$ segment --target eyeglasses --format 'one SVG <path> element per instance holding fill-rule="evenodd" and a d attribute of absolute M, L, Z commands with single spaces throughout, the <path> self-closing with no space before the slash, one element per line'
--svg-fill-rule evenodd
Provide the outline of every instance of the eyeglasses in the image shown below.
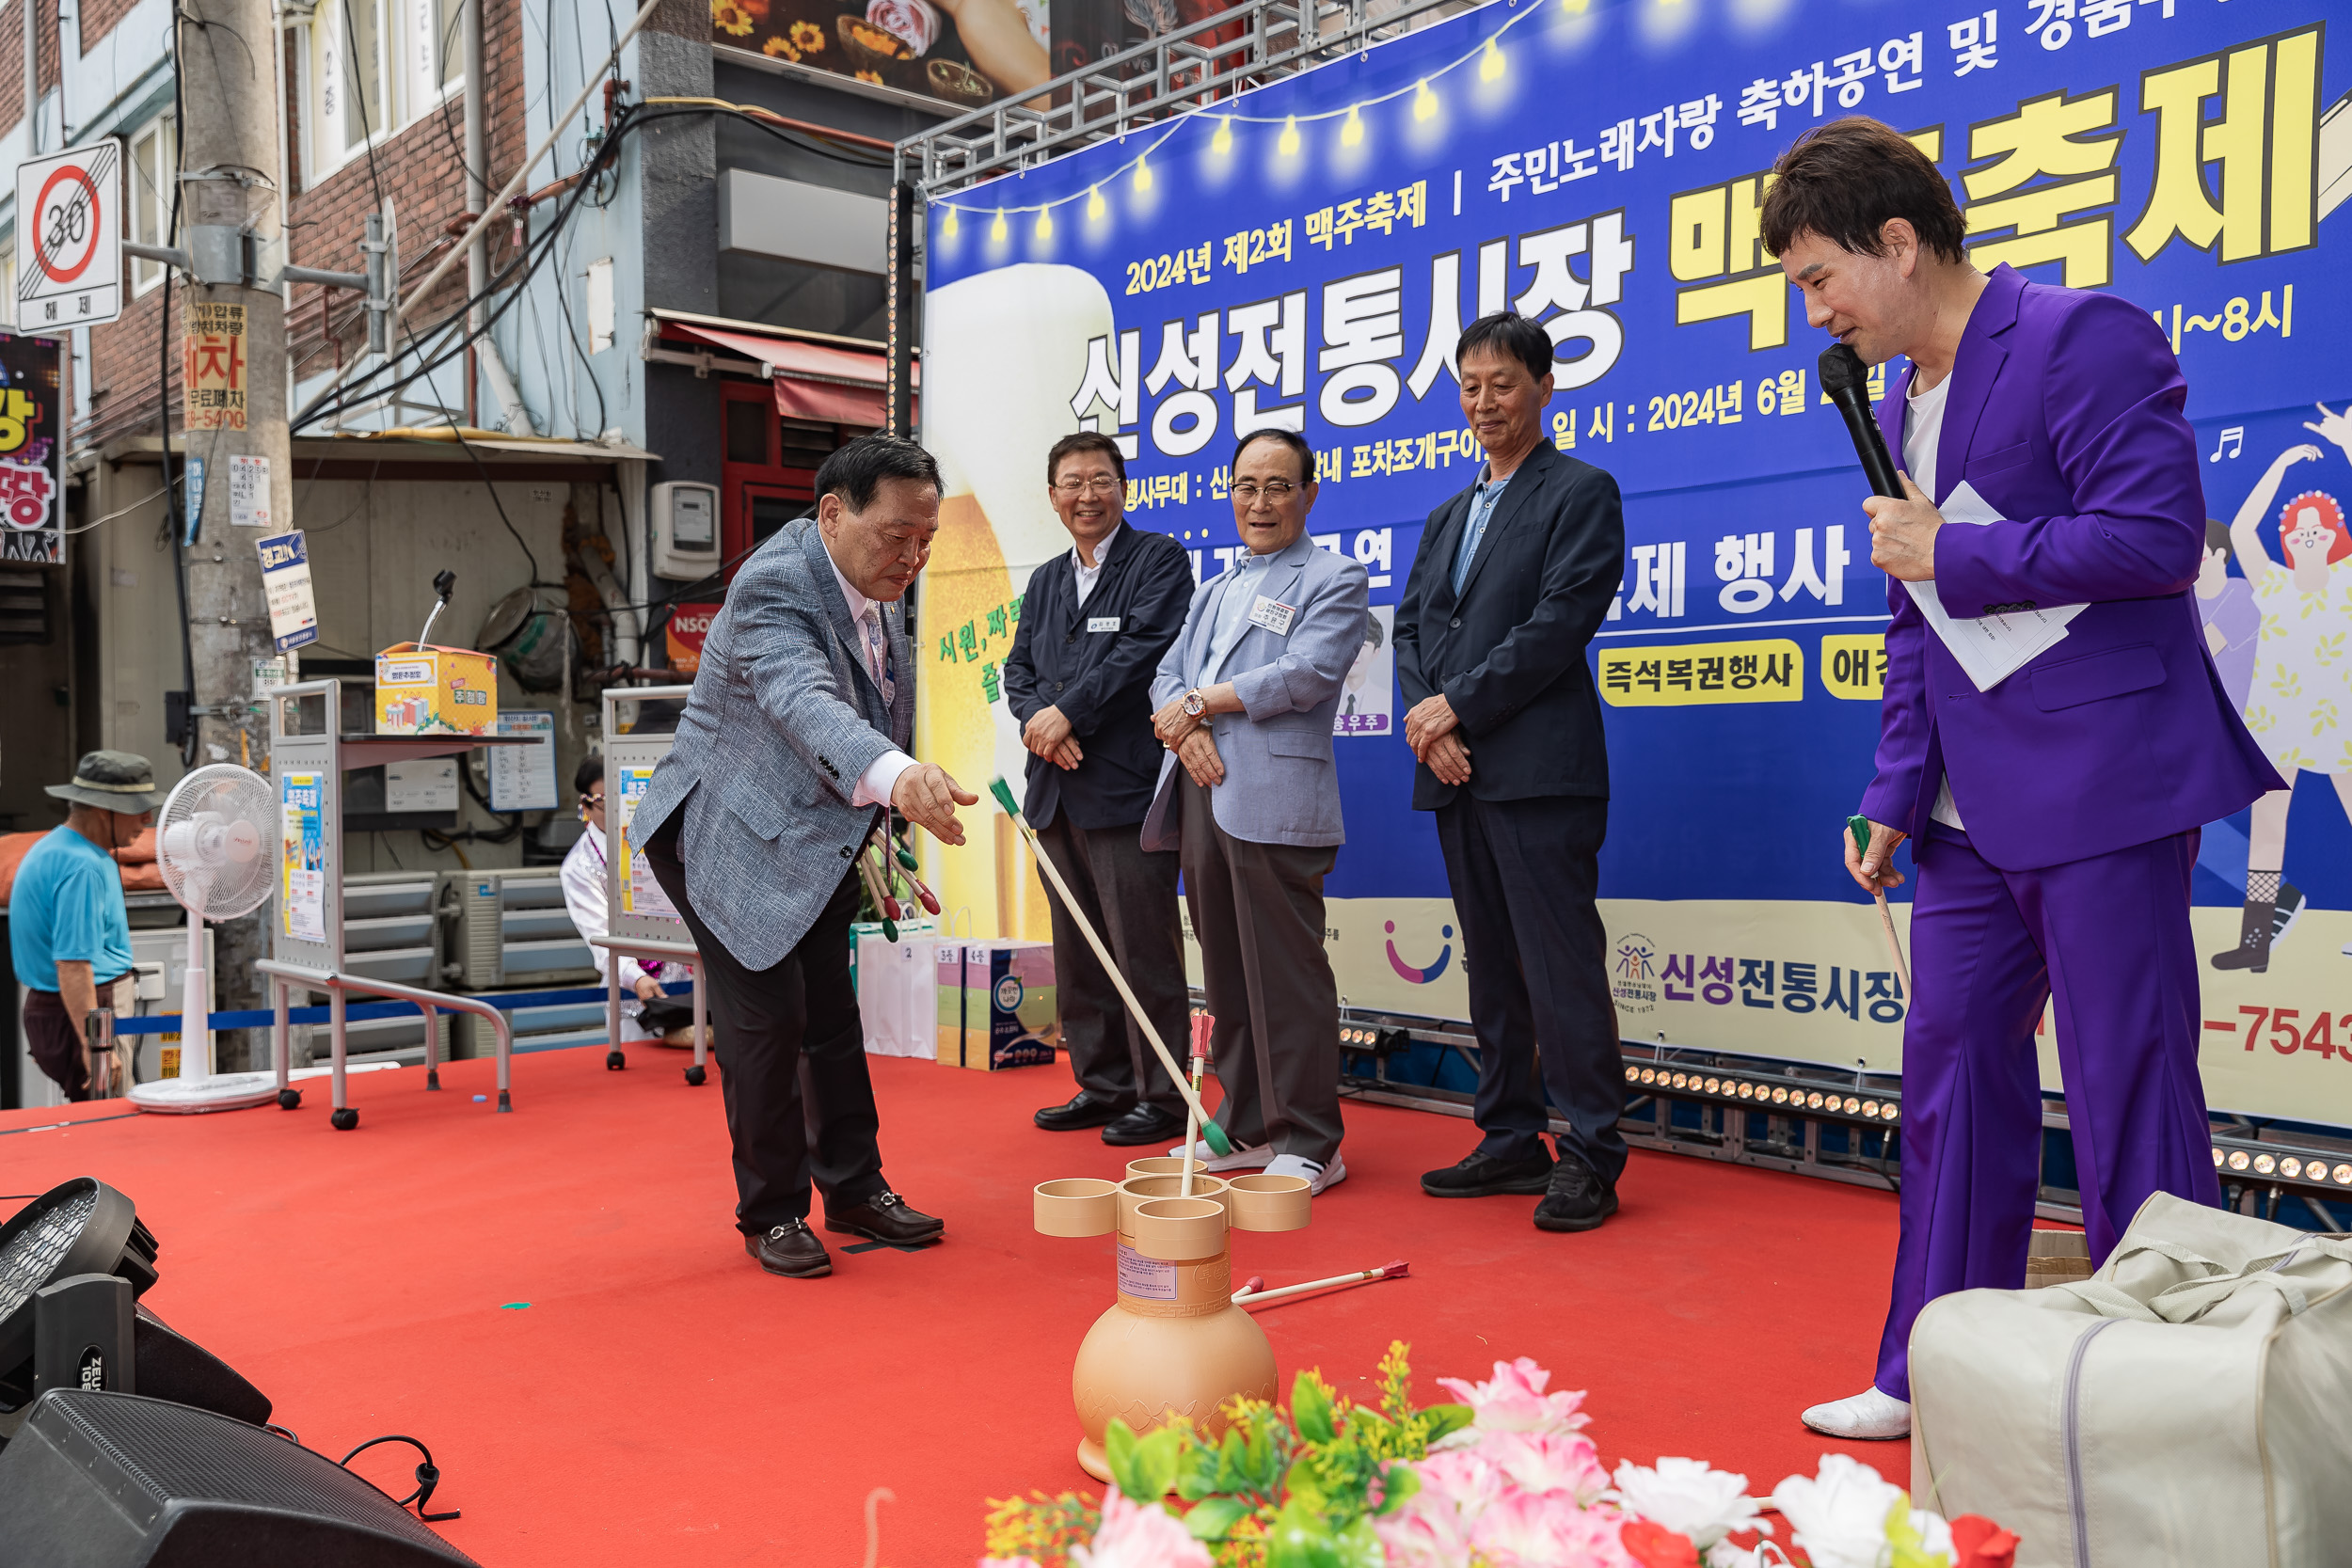
<path fill-rule="evenodd" d="M 1261 496 L 1270 504 L 1279 506 L 1288 499 L 1299 487 L 1288 482 L 1275 481 L 1261 485 L 1253 482 L 1239 482 L 1231 486 L 1231 496 L 1245 506 L 1253 505 Z"/>
<path fill-rule="evenodd" d="M 600 794 L 584 794 L 580 798 L 584 807 L 591 810 L 601 810 L 605 803 L 605 795 Z"/>
<path fill-rule="evenodd" d="M 1096 475 L 1084 480 L 1067 479 L 1057 482 L 1053 487 L 1057 494 L 1069 499 L 1088 494 L 1106 496 L 1117 493 L 1120 487 L 1120 482 L 1113 476 Z"/>

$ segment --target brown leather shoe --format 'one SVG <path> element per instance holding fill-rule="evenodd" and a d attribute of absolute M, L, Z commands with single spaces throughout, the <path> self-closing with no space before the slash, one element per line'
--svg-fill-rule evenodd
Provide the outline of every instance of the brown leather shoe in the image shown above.
<path fill-rule="evenodd" d="M 832 1272 L 828 1250 L 803 1218 L 787 1225 L 775 1227 L 763 1234 L 746 1233 L 743 1240 L 747 1253 L 757 1260 L 766 1272 L 789 1277 L 802 1278 L 826 1276 Z"/>
<path fill-rule="evenodd" d="M 897 1246 L 916 1245 L 939 1240 L 944 1233 L 945 1221 L 913 1210 L 900 1196 L 886 1189 L 864 1202 L 836 1210 L 829 1200 L 825 1207 L 824 1227 L 830 1231 L 849 1234 Z"/>

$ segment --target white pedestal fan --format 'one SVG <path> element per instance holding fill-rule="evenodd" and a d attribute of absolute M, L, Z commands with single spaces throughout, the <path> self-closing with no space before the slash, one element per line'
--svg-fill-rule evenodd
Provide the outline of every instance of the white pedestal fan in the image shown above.
<path fill-rule="evenodd" d="M 225 1110 L 262 1104 L 277 1099 L 277 1078 L 269 1072 L 214 1073 L 213 1038 L 209 1023 L 212 991 L 204 963 L 204 923 L 230 920 L 250 912 L 266 900 L 278 879 L 283 848 L 276 789 L 262 775 L 237 765 L 218 764 L 199 768 L 185 776 L 167 797 L 156 827 L 157 858 L 167 888 L 187 911 L 189 947 L 183 991 L 179 1076 L 135 1085 L 128 1098 L 140 1110 L 182 1114 Z"/>

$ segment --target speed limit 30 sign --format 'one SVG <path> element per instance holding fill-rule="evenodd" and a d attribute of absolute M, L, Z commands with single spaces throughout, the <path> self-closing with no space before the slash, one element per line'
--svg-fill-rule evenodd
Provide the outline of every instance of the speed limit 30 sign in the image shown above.
<path fill-rule="evenodd" d="M 119 142 L 106 139 L 18 165 L 16 193 L 19 270 L 18 331 L 33 333 L 114 322 L 121 312 L 120 250 L 122 193 Z"/>

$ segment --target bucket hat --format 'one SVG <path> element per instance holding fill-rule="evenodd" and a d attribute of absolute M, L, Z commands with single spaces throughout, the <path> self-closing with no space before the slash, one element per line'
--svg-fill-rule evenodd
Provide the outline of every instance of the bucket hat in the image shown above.
<path fill-rule="evenodd" d="M 84 754 L 70 784 L 47 786 L 47 794 L 66 800 L 129 815 L 138 815 L 157 808 L 162 803 L 151 763 L 143 756 L 120 751 L 100 750 Z"/>

